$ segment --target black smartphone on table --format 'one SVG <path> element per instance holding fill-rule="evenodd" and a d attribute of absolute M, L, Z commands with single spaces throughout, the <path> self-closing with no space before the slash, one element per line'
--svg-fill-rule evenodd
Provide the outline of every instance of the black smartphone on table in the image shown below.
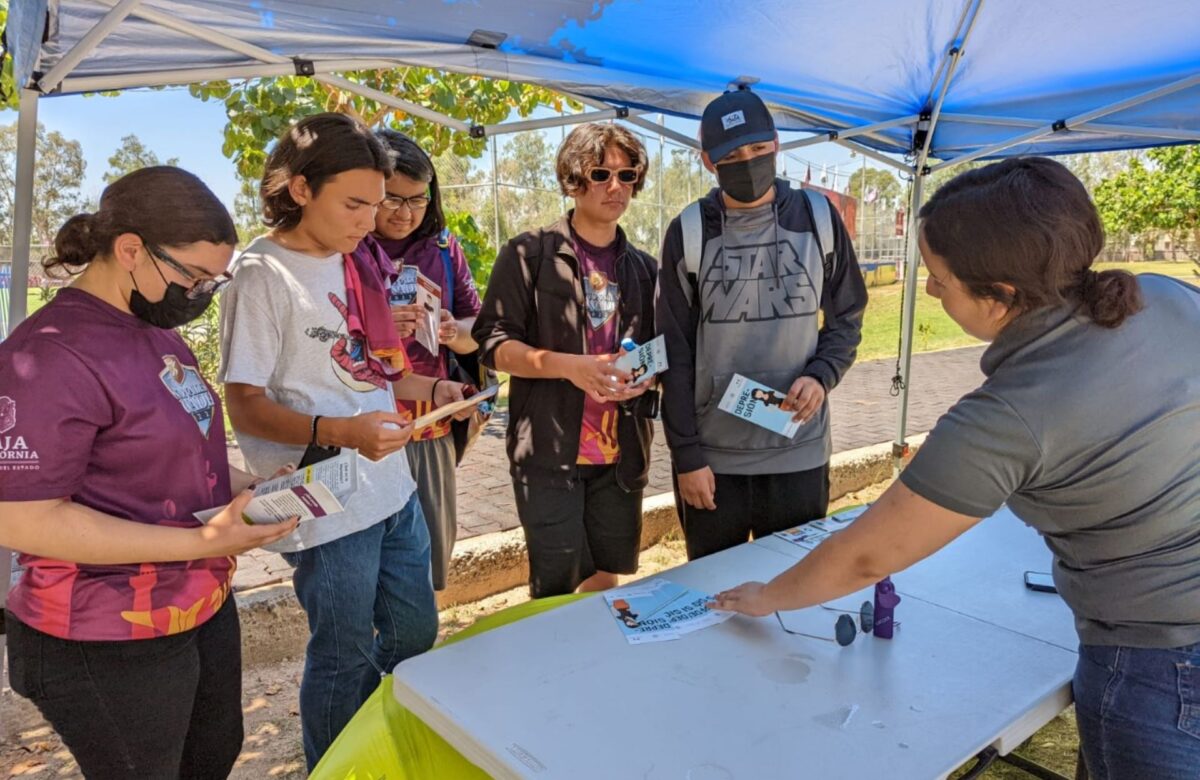
<path fill-rule="evenodd" d="M 1024 571 L 1024 578 L 1025 585 L 1028 589 L 1039 592 L 1054 593 L 1058 592 L 1051 574 L 1046 572 Z"/>

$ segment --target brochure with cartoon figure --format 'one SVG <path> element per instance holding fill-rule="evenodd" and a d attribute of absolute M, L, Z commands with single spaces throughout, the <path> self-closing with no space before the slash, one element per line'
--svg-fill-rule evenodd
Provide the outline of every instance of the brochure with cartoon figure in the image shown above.
<path fill-rule="evenodd" d="M 439 351 L 438 334 L 442 307 L 440 286 L 421 273 L 415 266 L 406 265 L 401 270 L 389 291 L 389 305 L 394 306 L 417 304 L 421 307 L 414 339 L 432 354 L 437 355 Z"/>
<path fill-rule="evenodd" d="M 718 406 L 720 410 L 734 415 L 746 421 L 792 439 L 802 423 L 792 420 L 793 414 L 780 408 L 786 397 L 784 393 L 752 380 L 740 374 L 734 374 Z"/>
<path fill-rule="evenodd" d="M 611 614 L 627 641 L 633 645 L 678 639 L 687 633 L 722 622 L 733 614 L 710 611 L 707 606 L 712 596 L 662 579 L 655 580 L 606 591 L 604 598 Z"/>
<path fill-rule="evenodd" d="M 637 385 L 666 370 L 668 366 L 664 334 L 627 352 L 615 361 L 615 366 L 632 374 L 631 385 Z"/>

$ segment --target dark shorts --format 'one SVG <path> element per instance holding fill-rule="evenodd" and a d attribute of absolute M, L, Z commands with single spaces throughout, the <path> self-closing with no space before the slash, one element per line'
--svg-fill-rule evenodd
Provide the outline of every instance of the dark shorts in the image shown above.
<path fill-rule="evenodd" d="M 698 509 L 685 504 L 679 494 L 677 476 L 673 470 L 676 503 L 685 537 L 689 560 L 693 560 L 740 544 L 826 516 L 829 498 L 829 463 L 818 468 L 790 473 L 755 475 L 715 474 L 715 510 Z"/>
<path fill-rule="evenodd" d="M 525 534 L 530 564 L 530 588 L 532 597 L 537 598 L 574 592 L 580 583 L 597 572 L 629 574 L 636 572 L 640 545 L 642 490 L 627 492 L 617 483 L 615 466 L 578 466 L 578 478 L 567 487 L 527 484 L 514 480 L 517 511 Z"/>

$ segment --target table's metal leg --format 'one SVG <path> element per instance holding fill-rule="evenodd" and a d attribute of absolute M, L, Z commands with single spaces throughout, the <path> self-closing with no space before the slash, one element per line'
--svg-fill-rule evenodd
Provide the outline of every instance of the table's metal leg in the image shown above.
<path fill-rule="evenodd" d="M 1024 772 L 1042 780 L 1071 780 L 1062 775 L 1014 753 L 999 757 L 1001 761 L 1016 767 Z M 1078 767 L 1077 765 L 1076 777 L 1078 778 Z M 1084 778 L 1086 780 L 1086 772 Z"/>
<path fill-rule="evenodd" d="M 1000 757 L 998 752 L 995 747 L 989 746 L 983 750 L 975 757 L 976 763 L 968 772 L 960 776 L 957 780 L 974 780 L 982 775 L 983 772 Z"/>

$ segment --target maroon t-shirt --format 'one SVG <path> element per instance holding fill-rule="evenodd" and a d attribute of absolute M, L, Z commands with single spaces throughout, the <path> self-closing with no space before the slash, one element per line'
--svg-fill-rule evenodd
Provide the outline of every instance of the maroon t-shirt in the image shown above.
<path fill-rule="evenodd" d="M 595 247 L 573 233 L 574 244 L 581 271 L 586 307 L 586 342 L 588 354 L 599 355 L 616 353 L 618 344 L 618 312 L 620 296 L 616 272 L 617 260 L 617 241 L 605 247 Z M 618 459 L 617 426 L 618 406 L 612 402 L 600 403 L 585 394 L 584 410 L 576 464 L 603 465 L 615 463 Z"/>
<path fill-rule="evenodd" d="M 0 344 L 0 501 L 35 501 L 68 497 L 74 502 L 133 522 L 181 527 L 199 526 L 191 513 L 230 502 L 231 496 L 223 418 L 218 396 L 200 376 L 194 356 L 177 332 L 155 328 L 81 290 L 66 287 Z M 189 630 L 209 619 L 227 598 L 236 561 L 230 557 L 178 562 L 107 566 L 83 565 L 22 554 L 23 573 L 6 606 L 20 621 L 51 635 L 72 640 L 125 640 L 157 637 Z"/>

